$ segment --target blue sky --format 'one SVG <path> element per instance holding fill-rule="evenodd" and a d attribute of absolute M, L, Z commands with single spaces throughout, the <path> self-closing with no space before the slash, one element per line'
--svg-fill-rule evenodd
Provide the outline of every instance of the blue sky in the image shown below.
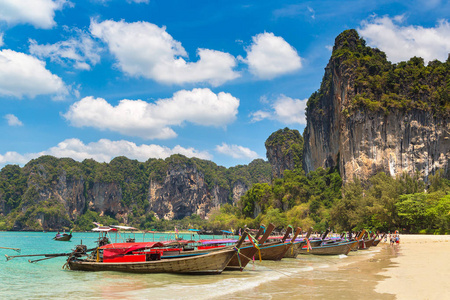
<path fill-rule="evenodd" d="M 306 122 L 304 113 L 307 98 L 318 89 L 336 36 L 344 30 L 354 28 L 366 39 L 368 45 L 385 51 L 389 60 L 395 62 L 407 60 L 413 56 L 422 56 L 426 62 L 436 59 L 445 61 L 450 51 L 450 1 L 268 1 L 74 0 L 0 0 L 0 168 L 9 163 L 23 165 L 31 159 L 47 154 L 59 157 L 71 157 L 79 162 L 88 157 L 104 163 L 119 155 L 142 161 L 152 158 L 165 158 L 175 153 L 206 159 L 227 167 L 248 163 L 257 158 L 266 159 L 264 141 L 276 130 L 287 127 L 303 132 Z"/>

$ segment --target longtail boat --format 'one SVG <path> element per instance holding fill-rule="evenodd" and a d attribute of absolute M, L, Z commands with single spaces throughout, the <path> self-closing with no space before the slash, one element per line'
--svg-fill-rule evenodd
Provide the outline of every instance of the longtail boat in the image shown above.
<path fill-rule="evenodd" d="M 289 250 L 301 230 L 300 228 L 297 228 L 296 232 L 290 242 L 286 242 L 287 238 L 293 229 L 289 226 L 285 234 L 281 240 L 277 242 L 271 242 L 264 244 L 259 247 L 260 254 L 262 260 L 273 260 L 277 261 L 282 259 L 287 251 Z"/>
<path fill-rule="evenodd" d="M 227 249 L 201 253 L 183 254 L 176 253 L 173 255 L 167 255 L 167 249 L 161 248 L 164 244 L 159 242 L 145 243 L 130 243 L 108 244 L 98 248 L 85 258 L 75 257 L 69 257 L 66 264 L 67 267 L 72 270 L 89 271 L 113 271 L 139 273 L 182 273 L 205 274 L 217 274 L 221 273 L 238 250 L 247 236 L 247 232 L 244 232 L 235 247 Z"/>
<path fill-rule="evenodd" d="M 58 241 L 70 241 L 71 237 L 72 237 L 72 233 L 70 231 L 70 234 L 67 234 L 65 233 L 60 236 L 55 236 L 53 239 L 53 240 Z"/>
<path fill-rule="evenodd" d="M 312 232 L 312 228 L 310 228 L 307 233 L 304 239 L 303 239 L 299 241 L 295 241 L 286 253 L 285 252 L 284 258 L 295 258 L 297 257 L 299 253 L 299 249 L 303 246 L 306 245 L 307 241 L 305 240 L 309 239 L 310 236 Z M 314 241 L 315 245 L 317 245 L 321 243 L 318 241 Z"/>
<path fill-rule="evenodd" d="M 315 247 L 311 247 L 308 252 L 308 248 L 306 245 L 302 247 L 299 250 L 299 254 L 303 254 L 324 255 L 340 255 L 342 254 L 347 255 L 355 244 L 358 242 L 356 241 L 348 241 L 350 242 L 335 243 L 331 244 L 327 244 Z"/>
<path fill-rule="evenodd" d="M 256 255 L 259 250 L 261 246 L 265 242 L 272 232 L 275 227 L 271 222 L 264 232 L 264 227 L 261 227 L 260 230 L 255 237 L 256 242 L 251 243 L 241 247 L 239 253 L 236 253 L 232 258 L 225 269 L 226 270 L 241 270 L 252 260 L 254 255 Z M 258 241 L 257 239 L 261 233 L 262 234 L 261 229 L 263 230 L 264 234 Z M 253 237 L 249 236 L 250 240 Z"/>
<path fill-rule="evenodd" d="M 376 238 L 373 242 L 372 246 L 375 247 L 379 244 L 382 239 L 383 241 L 384 236 L 385 238 L 386 233 L 382 233 L 384 234 L 379 238 Z"/>
<path fill-rule="evenodd" d="M 368 235 L 368 233 L 366 233 L 363 238 L 358 241 L 358 250 L 365 250 L 369 249 L 372 245 L 374 240 L 375 240 L 375 237 L 369 239 L 365 239 Z"/>

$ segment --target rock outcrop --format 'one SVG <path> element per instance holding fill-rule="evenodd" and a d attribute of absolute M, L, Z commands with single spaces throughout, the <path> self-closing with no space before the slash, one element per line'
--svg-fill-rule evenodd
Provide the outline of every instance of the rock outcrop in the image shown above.
<path fill-rule="evenodd" d="M 338 166 L 344 182 L 353 179 L 355 175 L 364 181 L 381 170 L 393 176 L 406 172 L 411 175 L 418 171 L 426 181 L 429 174 L 441 169 L 449 173 L 450 148 L 449 97 L 450 87 L 446 86 L 449 76 L 449 59 L 446 63 L 434 62 L 430 63 L 428 72 L 433 75 L 423 76 L 428 71 L 420 58 L 413 58 L 408 62 L 392 66 L 381 51 L 367 47 L 355 30 L 347 30 L 336 38 L 333 54 L 326 68 L 320 90 L 312 95 L 308 102 L 307 113 L 307 125 L 305 130 L 304 167 L 306 172 L 322 167 L 331 167 Z M 444 74 L 436 75 L 435 69 Z"/>
<path fill-rule="evenodd" d="M 272 133 L 266 141 L 265 146 L 267 151 L 266 155 L 272 167 L 272 176 L 275 178 L 282 178 L 285 170 L 292 170 L 296 168 L 301 168 L 302 159 L 303 139 L 298 131 L 285 128 Z"/>

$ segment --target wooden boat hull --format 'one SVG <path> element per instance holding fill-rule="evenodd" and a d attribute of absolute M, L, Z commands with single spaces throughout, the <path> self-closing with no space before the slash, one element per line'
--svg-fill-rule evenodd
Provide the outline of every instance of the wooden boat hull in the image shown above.
<path fill-rule="evenodd" d="M 229 262 L 225 269 L 226 270 L 240 270 L 244 268 L 253 258 L 255 255 L 255 259 L 259 259 L 259 257 L 258 250 L 252 246 L 248 246 L 244 247 L 240 247 L 240 254 L 239 259 L 237 253 L 235 253 L 231 260 Z M 239 260 L 240 258 L 240 262 L 239 264 Z"/>
<path fill-rule="evenodd" d="M 375 247 L 380 243 L 381 239 L 376 239 L 375 241 L 374 239 L 372 246 Z"/>
<path fill-rule="evenodd" d="M 179 258 L 174 258 L 151 261 L 118 263 L 108 263 L 84 260 L 73 259 L 68 261 L 68 265 L 71 270 L 88 271 L 112 271 L 136 273 L 179 273 L 202 274 L 220 274 L 225 268 L 235 253 L 234 248 L 221 251 L 215 251 L 205 254 Z"/>
<path fill-rule="evenodd" d="M 301 245 L 305 245 L 305 242 L 303 241 L 300 242 L 292 244 L 290 248 L 286 252 L 284 256 L 284 258 L 296 258 L 298 255 L 299 248 L 303 246 Z"/>
<path fill-rule="evenodd" d="M 306 245 L 306 241 L 301 241 L 293 244 L 293 246 L 289 248 L 289 250 L 285 253 L 284 258 L 295 258 L 298 256 L 300 248 Z M 322 240 L 310 240 L 310 243 L 312 247 L 316 247 L 321 245 L 320 244 L 322 243 Z"/>
<path fill-rule="evenodd" d="M 366 250 L 368 249 L 373 245 L 374 239 L 371 239 L 367 240 L 360 240 L 358 244 L 358 250 Z"/>
<path fill-rule="evenodd" d="M 70 240 L 72 236 L 73 235 L 63 235 L 59 237 L 54 237 L 53 239 L 57 241 L 70 241 Z"/>
<path fill-rule="evenodd" d="M 326 245 L 316 247 L 312 247 L 308 252 L 305 246 L 299 249 L 299 254 L 324 255 L 340 255 L 342 254 L 347 255 L 350 251 L 353 246 L 353 245 L 357 243 L 357 241 L 349 241 L 351 242 L 346 242 L 342 243 Z"/>
<path fill-rule="evenodd" d="M 272 260 L 276 261 L 281 260 L 292 245 L 291 243 L 287 242 L 283 243 L 277 242 L 273 243 L 271 243 L 263 245 L 260 246 L 261 255 L 261 259 L 264 260 Z"/>

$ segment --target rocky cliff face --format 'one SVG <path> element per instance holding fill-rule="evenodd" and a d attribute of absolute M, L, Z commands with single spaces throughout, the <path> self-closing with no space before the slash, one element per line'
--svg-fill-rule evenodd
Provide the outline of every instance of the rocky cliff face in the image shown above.
<path fill-rule="evenodd" d="M 193 214 L 197 214 L 202 217 L 205 217 L 207 212 L 214 207 L 220 207 L 220 203 L 226 203 L 228 194 L 221 198 L 214 192 L 214 188 L 211 194 L 206 185 L 203 174 L 199 172 L 194 166 L 174 166 L 168 172 L 163 184 L 152 183 L 150 187 L 152 191 L 149 195 L 150 210 L 154 211 L 158 217 L 169 220 L 182 218 Z"/>
<path fill-rule="evenodd" d="M 384 54 L 376 49 L 368 49 L 355 31 L 351 29 L 337 37 L 332 56 L 325 70 L 325 74 L 320 90 L 309 98 L 307 112 L 307 126 L 305 130 L 304 165 L 306 172 L 322 167 L 339 166 L 341 175 L 344 181 L 352 180 L 356 176 L 364 180 L 382 170 L 392 176 L 406 172 L 411 175 L 418 171 L 425 180 L 432 173 L 441 168 L 448 174 L 450 157 L 450 125 L 448 112 L 437 111 L 434 105 L 426 103 L 432 96 L 427 94 L 415 96 L 407 92 L 413 88 L 400 79 L 391 79 L 388 75 L 395 73 L 386 61 Z M 361 74 L 362 67 L 357 55 L 377 56 L 381 66 L 377 66 L 372 69 L 368 68 L 367 77 L 375 82 L 373 78 L 385 74 L 390 81 L 372 93 L 368 93 L 375 88 L 364 86 L 365 79 Z M 440 90 L 439 81 L 430 87 L 440 91 L 447 92 L 444 88 Z M 387 84 L 394 86 L 397 94 L 391 93 Z M 396 97 L 405 100 L 399 104 L 393 101 Z M 444 102 L 443 106 L 449 107 Z"/>
<path fill-rule="evenodd" d="M 195 214 L 206 219 L 210 211 L 219 207 L 226 203 L 236 204 L 255 180 L 262 179 L 265 183 L 270 181 L 270 167 L 267 162 L 256 160 L 248 166 L 239 166 L 229 170 L 201 160 L 190 160 L 179 156 L 172 160 L 158 161 L 153 165 L 135 162 L 122 157 L 109 164 L 101 164 L 94 162 L 80 163 L 67 159 L 59 159 L 52 157 L 44 157 L 36 160 L 23 168 L 15 167 L 6 167 L 0 175 L 0 218 L 6 216 L 18 208 L 23 216 L 15 217 L 14 230 L 32 230 L 37 228 L 52 230 L 70 226 L 70 224 L 88 211 L 95 211 L 101 216 L 107 215 L 127 224 L 130 217 L 140 217 L 134 212 L 135 208 L 142 214 L 153 212 L 158 219 L 180 219 Z M 23 176 L 23 183 L 17 187 L 7 180 L 16 182 Z M 20 201 L 13 202 L 15 194 Z M 16 176 L 10 175 L 15 172 Z"/>
<path fill-rule="evenodd" d="M 297 167 L 301 167 L 302 157 L 303 138 L 297 130 L 292 130 L 285 128 L 272 133 L 266 141 L 265 146 L 267 151 L 266 155 L 272 167 L 272 176 L 275 178 L 282 178 L 285 170 L 292 170 Z"/>

